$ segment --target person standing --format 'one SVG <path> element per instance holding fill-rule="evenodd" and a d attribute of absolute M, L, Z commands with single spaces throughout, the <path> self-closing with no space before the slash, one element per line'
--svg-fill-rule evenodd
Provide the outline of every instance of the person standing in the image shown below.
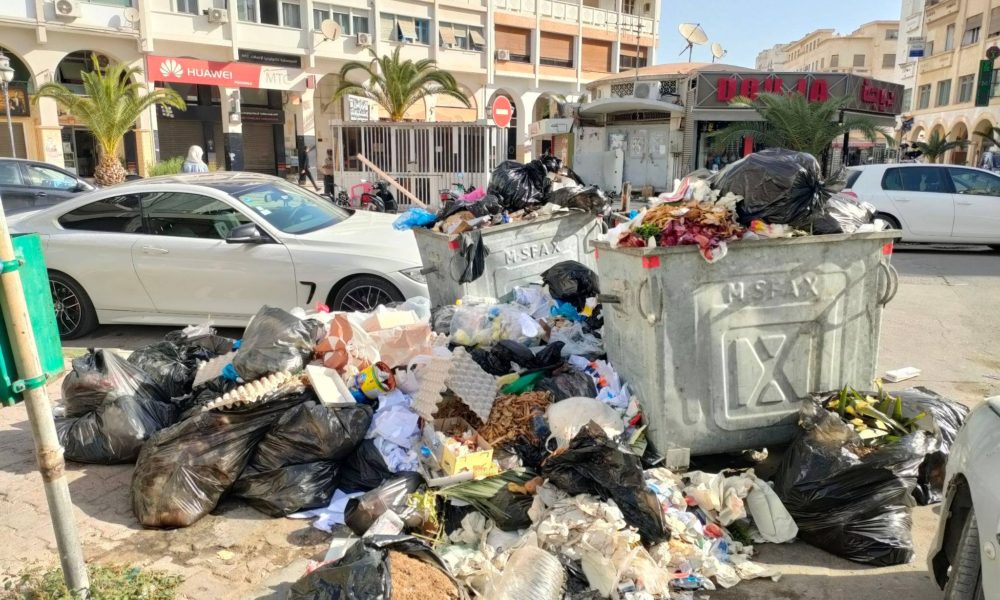
<path fill-rule="evenodd" d="M 306 179 L 308 179 L 316 191 L 319 191 L 319 187 L 316 183 L 310 169 L 309 160 L 309 153 L 315 149 L 315 145 L 310 147 L 302 146 L 298 150 L 299 185 L 304 185 Z"/>
<path fill-rule="evenodd" d="M 321 169 L 321 174 L 323 175 L 324 193 L 332 197 L 334 192 L 334 180 L 333 176 L 334 170 L 333 153 L 333 149 L 327 149 L 325 159 Z"/>
<path fill-rule="evenodd" d="M 207 164 L 201 159 L 204 153 L 201 147 L 197 145 L 193 145 L 189 147 L 188 155 L 182 165 L 182 173 L 204 173 L 209 171 Z"/>

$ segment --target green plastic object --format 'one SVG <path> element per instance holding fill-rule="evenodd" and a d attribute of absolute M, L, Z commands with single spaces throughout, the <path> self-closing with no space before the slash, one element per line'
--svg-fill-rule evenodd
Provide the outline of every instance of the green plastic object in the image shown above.
<path fill-rule="evenodd" d="M 519 394 L 534 390 L 535 385 L 545 376 L 546 372 L 544 370 L 533 372 L 523 375 L 511 383 L 501 388 L 501 392 L 505 394 Z"/>
<path fill-rule="evenodd" d="M 31 323 L 42 368 L 46 378 L 50 380 L 58 376 L 64 369 L 62 350 L 40 237 L 36 234 L 12 235 L 14 251 L 21 264 L 19 269 Z M 0 403 L 8 407 L 21 400 L 20 391 L 38 386 L 41 382 L 36 380 L 22 381 L 16 369 L 11 344 L 4 322 L 0 329 Z"/>

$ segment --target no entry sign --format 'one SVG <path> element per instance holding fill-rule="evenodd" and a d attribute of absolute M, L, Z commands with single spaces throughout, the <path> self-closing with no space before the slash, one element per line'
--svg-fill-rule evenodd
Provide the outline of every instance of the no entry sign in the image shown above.
<path fill-rule="evenodd" d="M 504 128 L 509 126 L 513 116 L 513 108 L 509 99 L 504 96 L 498 96 L 492 104 L 491 113 L 492 118 L 496 126 Z"/>

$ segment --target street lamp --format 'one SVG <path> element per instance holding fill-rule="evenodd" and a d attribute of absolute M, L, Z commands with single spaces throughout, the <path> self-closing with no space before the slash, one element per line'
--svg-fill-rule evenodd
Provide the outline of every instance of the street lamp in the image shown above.
<path fill-rule="evenodd" d="M 14 80 L 15 71 L 10 65 L 10 59 L 0 51 L 0 87 L 2 87 L 4 103 L 6 114 L 6 120 L 10 141 L 12 158 L 16 158 L 16 149 L 14 141 L 14 136 L 10 110 L 9 85 Z"/>

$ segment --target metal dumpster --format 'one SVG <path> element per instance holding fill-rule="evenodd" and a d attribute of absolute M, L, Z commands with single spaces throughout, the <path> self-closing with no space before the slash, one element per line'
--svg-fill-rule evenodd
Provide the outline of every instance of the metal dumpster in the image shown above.
<path fill-rule="evenodd" d="M 851 234 L 843 234 L 729 243 L 728 255 L 712 265 L 703 259 L 695 246 L 660 248 L 612 248 L 605 242 L 595 243 L 605 317 L 604 338 L 608 358 L 642 403 L 651 441 L 674 465 L 685 464 L 687 456 L 760 448 L 789 441 L 795 434 L 799 401 L 811 392 L 851 385 L 868 389 L 875 375 L 883 307 L 894 295 L 899 279 L 889 263 L 895 232 Z"/>
<path fill-rule="evenodd" d="M 463 284 L 458 281 L 464 262 L 458 254 L 460 235 L 448 235 L 426 229 L 414 229 L 431 300 L 433 306 L 449 305 L 466 295 L 493 297 L 506 301 L 515 286 L 541 281 L 540 274 L 556 263 L 566 260 L 576 260 L 593 269 L 596 265 L 590 245 L 603 230 L 603 222 L 588 212 L 571 212 L 524 222 L 493 226 L 481 230 L 484 244 L 489 251 L 483 275 L 475 281 Z"/>

